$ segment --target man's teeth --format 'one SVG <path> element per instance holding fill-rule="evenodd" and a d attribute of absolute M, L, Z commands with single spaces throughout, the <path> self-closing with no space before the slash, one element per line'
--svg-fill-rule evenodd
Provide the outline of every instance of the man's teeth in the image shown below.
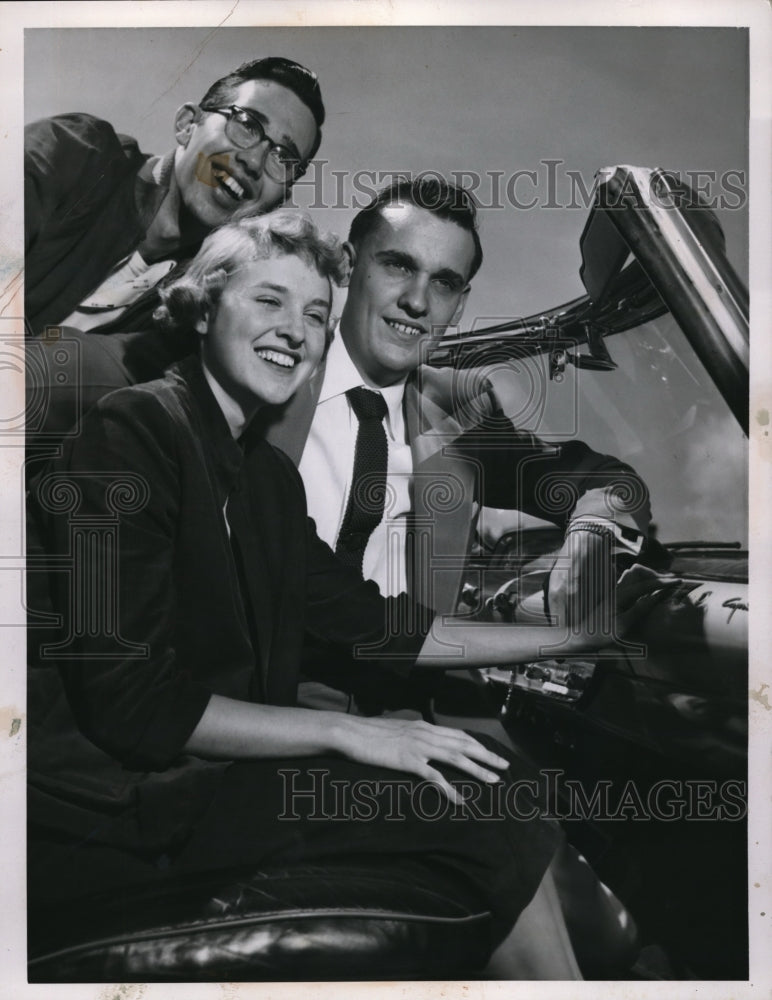
<path fill-rule="evenodd" d="M 286 368 L 293 368 L 296 363 L 296 359 L 288 355 L 276 351 L 266 350 L 258 350 L 257 356 Z"/>
<path fill-rule="evenodd" d="M 213 167 L 212 173 L 214 177 L 221 186 L 226 188 L 229 193 L 237 200 L 241 200 L 246 196 L 246 191 L 238 181 L 226 172 Z"/>
<path fill-rule="evenodd" d="M 419 327 L 411 326 L 392 320 L 387 320 L 387 323 L 392 327 L 400 332 L 408 335 L 417 336 L 421 335 L 424 331 Z"/>

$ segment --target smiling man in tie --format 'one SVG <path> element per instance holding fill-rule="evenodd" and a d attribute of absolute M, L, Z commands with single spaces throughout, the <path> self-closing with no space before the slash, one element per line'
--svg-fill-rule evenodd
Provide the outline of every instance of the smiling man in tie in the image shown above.
<path fill-rule="evenodd" d="M 347 392 L 363 385 L 382 397 L 384 408 L 382 437 L 389 444 L 383 512 L 367 539 L 354 539 L 363 545 L 362 570 L 365 577 L 375 580 L 385 595 L 408 588 L 404 552 L 409 516 L 412 510 L 411 481 L 415 463 L 405 410 L 407 381 L 418 369 L 427 344 L 441 337 L 449 324 L 459 321 L 472 278 L 483 260 L 473 215 L 455 188 L 407 185 L 386 190 L 377 206 L 359 213 L 352 226 L 347 245 L 353 264 L 347 299 L 340 324 L 340 335 L 331 346 L 316 410 L 299 466 L 309 495 L 309 508 L 323 537 L 340 550 L 352 546 L 339 513 L 345 492 L 370 493 L 371 509 L 379 499 L 376 491 L 361 490 L 351 449 L 359 428 Z"/>
<path fill-rule="evenodd" d="M 459 321 L 483 257 L 474 202 L 464 190 L 433 176 L 399 181 L 381 191 L 353 220 L 347 245 L 352 264 L 346 304 L 324 365 L 267 429 L 268 437 L 296 460 L 306 488 L 310 512 L 321 536 L 388 596 L 407 590 L 439 612 L 454 612 L 478 504 L 516 509 L 557 523 L 571 535 L 550 579 L 547 612 L 565 624 L 578 617 L 579 598 L 588 596 L 590 563 L 620 526 L 640 544 L 650 519 L 645 487 L 629 467 L 574 440 L 547 446 L 526 429 L 514 427 L 504 414 L 489 379 L 425 366 L 426 351 Z M 549 510 L 538 484 L 548 476 L 563 478 L 576 498 L 573 510 Z M 620 481 L 642 502 L 630 510 L 619 496 Z"/>
<path fill-rule="evenodd" d="M 610 565 L 598 584 L 595 569 L 610 549 L 609 540 L 620 524 L 639 550 L 650 519 L 646 490 L 631 468 L 574 440 L 548 446 L 504 416 L 491 383 L 482 375 L 458 379 L 459 373 L 425 366 L 426 351 L 459 321 L 483 256 L 474 203 L 464 190 L 434 177 L 397 182 L 383 190 L 352 221 L 347 246 L 352 265 L 346 303 L 324 364 L 282 411 L 274 410 L 264 432 L 298 464 L 318 533 L 342 559 L 376 582 L 385 596 L 407 592 L 440 613 L 454 613 L 479 504 L 517 509 L 556 522 L 566 531 L 566 541 L 553 570 L 545 600 L 545 614 L 567 625 L 579 620 L 584 607 L 604 600 L 603 586 L 614 586 Z M 436 675 L 409 680 L 349 668 L 338 654 L 309 639 L 299 704 L 374 714 L 387 710 L 424 712 L 435 689 Z M 579 909 L 600 954 L 627 954 L 632 939 L 614 902 L 583 869 L 571 850 L 561 851 L 552 866 L 562 884 L 583 884 Z M 501 948 L 505 969 L 524 926 L 565 941 L 565 933 L 548 875 L 510 943 Z M 570 511 L 547 509 L 539 484 L 548 475 L 567 483 L 577 500 Z M 487 731 L 508 742 L 500 723 L 493 719 L 457 718 L 444 723 Z M 533 978 L 565 977 L 573 959 L 555 958 L 555 968 L 534 970 Z M 621 481 L 629 495 L 644 499 L 632 510 L 618 496 Z M 513 627 L 513 656 L 516 660 L 516 631 Z"/>

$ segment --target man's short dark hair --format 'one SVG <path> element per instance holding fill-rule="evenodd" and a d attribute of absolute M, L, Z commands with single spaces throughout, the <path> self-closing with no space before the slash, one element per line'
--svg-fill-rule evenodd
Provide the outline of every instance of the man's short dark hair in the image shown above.
<path fill-rule="evenodd" d="M 246 62 L 231 73 L 219 79 L 210 86 L 200 103 L 202 107 L 212 107 L 223 106 L 231 100 L 234 90 L 243 83 L 254 80 L 263 80 L 276 82 L 290 90 L 306 105 L 313 115 L 317 128 L 316 140 L 308 156 L 309 160 L 316 154 L 321 143 L 322 133 L 322 126 L 325 120 L 325 110 L 317 77 L 315 73 L 298 63 L 282 57 L 268 57 Z"/>
<path fill-rule="evenodd" d="M 481 266 L 483 255 L 478 229 L 476 203 L 471 193 L 437 175 L 432 174 L 417 177 L 413 179 L 401 178 L 379 191 L 370 203 L 355 216 L 350 227 L 348 240 L 355 247 L 359 247 L 366 237 L 375 229 L 381 218 L 381 209 L 393 204 L 411 204 L 428 211 L 441 219 L 452 221 L 471 234 L 474 244 L 474 255 L 467 280 L 472 279 Z"/>

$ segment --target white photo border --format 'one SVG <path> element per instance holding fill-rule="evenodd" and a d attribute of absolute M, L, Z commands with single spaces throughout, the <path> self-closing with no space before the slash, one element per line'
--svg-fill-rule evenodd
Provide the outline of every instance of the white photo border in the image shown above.
<path fill-rule="evenodd" d="M 0 177 L 0 316 L 22 316 L 23 223 L 20 179 L 23 117 L 23 30 L 34 27 L 142 27 L 272 25 L 308 26 L 433 25 L 708 25 L 750 27 L 750 68 L 751 330 L 750 512 L 751 522 L 750 822 L 749 851 L 750 982 L 570 983 L 487 983 L 247 984 L 28 985 L 26 981 L 24 829 L 25 647 L 22 621 L 2 628 L 3 699 L 0 714 L 0 744 L 4 823 L 1 862 L 5 904 L 0 911 L 0 998 L 111 1000 L 291 998 L 313 995 L 333 998 L 423 998 L 586 997 L 732 998 L 758 997 L 772 986 L 772 904 L 770 863 L 772 707 L 767 665 L 772 636 L 772 615 L 763 612 L 769 606 L 772 535 L 769 524 L 772 507 L 772 339 L 769 335 L 769 317 L 772 313 L 772 123 L 772 6 L 765 0 L 667 2 L 651 0 L 645 4 L 593 0 L 580 4 L 559 0 L 547 3 L 427 0 L 378 2 L 347 0 L 183 2 L 156 0 L 149 2 L 75 3 L 0 3 L 0 66 L 5 162 Z M 22 441 L 9 440 L 0 450 L 0 556 L 13 561 L 23 554 Z M 0 602 L 18 605 L 18 573 L 0 574 Z M 23 400 L 23 382 L 14 371 L 1 371 L 4 397 Z"/>

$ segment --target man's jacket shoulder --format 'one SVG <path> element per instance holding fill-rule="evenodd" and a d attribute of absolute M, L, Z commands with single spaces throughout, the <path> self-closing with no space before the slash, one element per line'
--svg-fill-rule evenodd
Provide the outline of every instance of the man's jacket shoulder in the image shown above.
<path fill-rule="evenodd" d="M 136 138 L 118 133 L 110 122 L 86 112 L 70 112 L 33 121 L 25 127 L 25 153 L 30 154 L 46 152 L 52 156 L 59 153 L 71 156 L 95 157 L 113 159 L 118 163 L 124 160 L 139 166 L 147 157 L 141 153 Z"/>
<path fill-rule="evenodd" d="M 411 397 L 420 404 L 426 414 L 436 410 L 457 418 L 466 426 L 474 422 L 474 418 L 483 419 L 494 412 L 498 406 L 491 382 L 483 370 L 475 369 L 460 371 L 450 368 L 436 368 L 423 364 L 408 379 L 406 390 L 409 402 Z"/>

